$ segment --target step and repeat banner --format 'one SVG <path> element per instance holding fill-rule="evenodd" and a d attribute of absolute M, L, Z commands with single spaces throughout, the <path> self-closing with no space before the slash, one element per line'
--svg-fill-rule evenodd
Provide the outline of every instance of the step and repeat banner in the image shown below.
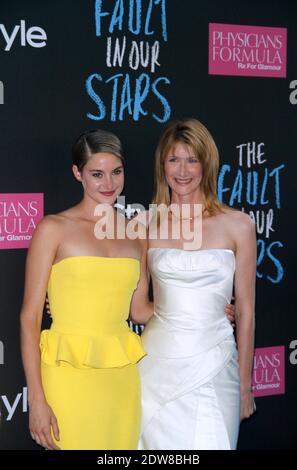
<path fill-rule="evenodd" d="M 22 300 L 26 251 L 36 224 L 46 214 L 57 212 L 76 203 L 81 198 L 81 191 L 71 172 L 71 146 L 76 137 L 87 129 L 102 128 L 116 133 L 123 142 L 127 159 L 125 194 L 126 213 L 131 215 L 133 203 L 148 205 L 152 196 L 154 150 L 164 124 L 171 118 L 194 117 L 202 121 L 211 132 L 219 148 L 221 165 L 218 180 L 218 192 L 222 201 L 249 214 L 256 224 L 258 240 L 256 321 L 256 344 L 253 374 L 253 387 L 257 405 L 257 413 L 241 425 L 239 449 L 286 449 L 296 447 L 297 341 L 296 293 L 294 285 L 297 254 L 296 241 L 295 198 L 297 166 L 297 2 L 288 0 L 134 0 L 53 0 L 49 2 L 4 0 L 0 4 L 0 179 L 0 406 L 1 410 L 0 449 L 37 449 L 28 432 L 27 390 L 22 369 L 19 345 L 19 313 Z"/>

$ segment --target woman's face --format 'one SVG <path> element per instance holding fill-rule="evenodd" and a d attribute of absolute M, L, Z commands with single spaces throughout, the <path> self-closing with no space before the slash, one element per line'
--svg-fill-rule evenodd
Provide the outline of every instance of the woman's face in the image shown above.
<path fill-rule="evenodd" d="M 110 153 L 100 152 L 92 155 L 88 160 L 80 173 L 76 165 L 73 166 L 73 171 L 75 176 L 78 181 L 81 181 L 86 195 L 98 204 L 113 204 L 120 193 L 122 192 L 124 184 L 124 171 L 123 164 L 120 158 Z"/>
<path fill-rule="evenodd" d="M 171 189 L 173 198 L 177 196 L 179 197 L 199 194 L 199 188 L 202 178 L 202 165 L 199 161 L 199 159 L 192 149 L 184 143 L 177 142 L 170 149 L 165 159 L 164 166 L 165 175 L 167 183 Z"/>

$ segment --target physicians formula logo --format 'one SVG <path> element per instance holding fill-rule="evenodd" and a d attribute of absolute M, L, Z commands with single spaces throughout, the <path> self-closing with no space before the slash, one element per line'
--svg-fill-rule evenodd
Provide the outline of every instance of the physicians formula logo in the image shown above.
<path fill-rule="evenodd" d="M 286 28 L 277 28 L 250 26 L 209 23 L 209 74 L 214 75 L 251 76 L 274 77 L 286 77 L 287 30 Z"/>
<path fill-rule="evenodd" d="M 24 248 L 28 248 L 34 230 L 38 222 L 43 216 L 43 193 L 34 193 L 32 194 L 0 194 L 0 249 Z"/>
<path fill-rule="evenodd" d="M 254 396 L 258 396 L 277 395 L 285 393 L 285 369 L 284 354 L 285 350 L 284 346 L 274 346 L 276 347 L 260 348 L 255 349 L 253 375 L 253 392 Z"/>

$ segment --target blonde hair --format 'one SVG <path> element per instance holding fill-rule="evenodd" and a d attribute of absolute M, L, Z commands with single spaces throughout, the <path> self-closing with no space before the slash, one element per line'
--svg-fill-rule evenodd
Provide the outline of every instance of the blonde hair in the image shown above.
<path fill-rule="evenodd" d="M 223 211 L 217 195 L 217 178 L 219 166 L 219 159 L 217 147 L 211 135 L 204 125 L 199 121 L 193 118 L 186 118 L 184 119 L 171 121 L 166 126 L 161 136 L 155 152 L 155 183 L 153 201 L 154 204 L 165 204 L 169 207 L 171 198 L 170 189 L 166 180 L 164 165 L 166 156 L 172 147 L 177 143 L 181 143 L 187 145 L 199 159 L 202 165 L 201 194 L 202 192 L 204 210 L 213 215 Z"/>

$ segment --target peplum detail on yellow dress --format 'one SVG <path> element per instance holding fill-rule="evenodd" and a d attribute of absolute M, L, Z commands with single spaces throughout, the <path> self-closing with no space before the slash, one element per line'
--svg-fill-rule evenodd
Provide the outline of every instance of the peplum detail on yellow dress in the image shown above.
<path fill-rule="evenodd" d="M 134 333 L 129 328 L 129 331 L 116 335 L 98 335 L 94 336 L 88 335 L 83 335 L 65 334 L 51 330 L 44 330 L 41 335 L 40 345 L 42 362 L 50 366 L 59 365 L 63 362 L 66 362 L 77 368 L 107 368 L 122 367 L 131 364 L 136 364 L 145 354 L 142 347 L 140 337 Z"/>
<path fill-rule="evenodd" d="M 46 397 L 57 418 L 60 432 L 60 441 L 56 443 L 63 449 L 136 449 L 138 440 L 140 423 L 140 384 L 137 363 L 145 354 L 140 337 L 131 331 L 127 322 L 129 314 L 131 298 L 139 280 L 140 265 L 138 260 L 131 258 L 108 258 L 92 256 L 77 256 L 66 258 L 53 265 L 48 284 L 48 294 L 53 321 L 50 329 L 42 331 L 40 340 L 42 381 Z"/>

